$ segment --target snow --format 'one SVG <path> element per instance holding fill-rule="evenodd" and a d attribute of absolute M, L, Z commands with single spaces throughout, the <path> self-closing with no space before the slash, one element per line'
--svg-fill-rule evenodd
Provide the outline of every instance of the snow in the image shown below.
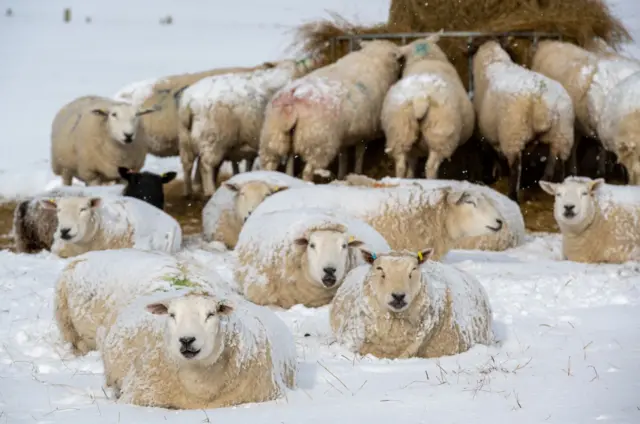
<path fill-rule="evenodd" d="M 16 424 L 27 423 L 199 423 L 203 422 L 324 424 L 336 420 L 380 424 L 390 422 L 423 423 L 431 422 L 492 424 L 498 422 L 581 424 L 595 421 L 630 424 L 640 420 L 638 397 L 640 335 L 640 264 L 590 265 L 562 261 L 560 235 L 528 234 L 525 244 L 506 252 L 452 251 L 445 259 L 477 277 L 489 293 L 500 343 L 491 347 L 477 346 L 460 355 L 432 360 L 380 360 L 356 357 L 333 341 L 328 324 L 328 307 L 309 309 L 300 306 L 277 312 L 294 334 L 300 366 L 298 386 L 281 401 L 210 411 L 172 411 L 118 404 L 104 396 L 102 363 L 96 351 L 80 358 L 72 358 L 61 341 L 53 317 L 54 283 L 67 261 L 46 252 L 30 255 L 0 252 L 0 423 Z M 283 51 L 292 38 L 285 30 L 332 10 L 365 23 L 386 20 L 389 0 L 328 0 L 321 2 L 238 0 L 221 4 L 204 0 L 111 1 L 59 0 L 40 1 L 0 0 L 0 55 L 5 59 L 0 67 L 0 111 L 4 148 L 0 158 L 0 199 L 26 198 L 60 186 L 60 179 L 53 176 L 49 162 L 50 124 L 59 107 L 72 99 L 85 94 L 111 95 L 134 81 L 228 66 L 249 66 L 290 56 Z M 610 0 L 614 12 L 628 25 L 635 39 L 640 39 L 640 6 L 631 0 Z M 180 169 L 178 158 L 148 158 L 144 169 L 158 173 Z M 210 265 L 229 281 L 233 261 L 229 253 L 216 253 Z M 640 58 L 638 44 L 626 46 L 624 53 Z M 71 7 L 74 21 L 63 24 L 62 10 Z M 158 25 L 158 18 L 171 14 L 173 25 Z M 11 18 L 3 16 L 8 7 L 14 12 Z M 92 24 L 84 23 L 84 16 L 91 16 Z"/>
<path fill-rule="evenodd" d="M 436 93 L 445 93 L 448 88 L 448 84 L 443 78 L 436 74 L 423 73 L 408 76 L 403 78 L 390 89 L 385 100 L 389 104 L 385 107 L 401 105 L 419 97 L 427 97 Z"/>
<path fill-rule="evenodd" d="M 284 95 L 291 93 L 294 98 L 306 100 L 310 102 L 320 103 L 329 108 L 334 109 L 338 108 L 341 100 L 348 92 L 347 86 L 342 82 L 338 80 L 323 76 L 319 76 L 311 74 L 293 82 L 282 89 L 280 93 Z M 281 96 L 274 96 L 274 102 L 277 102 Z"/>
<path fill-rule="evenodd" d="M 622 81 L 608 93 L 599 117 L 599 125 L 598 132 L 601 138 L 612 148 L 620 149 L 620 146 L 615 146 L 614 141 L 626 143 L 628 147 L 635 147 L 634 143 L 637 143 L 638 134 L 633 134 L 622 125 L 622 121 L 629 119 L 626 126 L 633 128 L 632 119 L 626 116 L 640 110 L 640 72 L 636 72 L 626 78 Z M 624 137 L 616 137 L 622 133 Z"/>
<path fill-rule="evenodd" d="M 153 93 L 153 86 L 157 83 L 162 81 L 162 78 L 151 78 L 128 84 L 117 92 L 113 97 L 115 100 L 119 100 L 129 102 L 138 107 L 144 103 Z"/>
<path fill-rule="evenodd" d="M 595 118 L 596 125 L 598 125 L 605 106 L 613 89 L 619 84 L 631 75 L 640 72 L 640 62 L 633 60 L 629 60 L 622 58 L 606 59 L 598 61 L 597 69 L 595 73 L 587 95 L 588 107 L 590 112 Z"/>

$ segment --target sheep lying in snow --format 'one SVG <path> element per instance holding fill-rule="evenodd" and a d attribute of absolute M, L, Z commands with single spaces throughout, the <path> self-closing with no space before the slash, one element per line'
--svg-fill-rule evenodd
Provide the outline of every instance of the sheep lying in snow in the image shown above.
<path fill-rule="evenodd" d="M 62 176 L 63 182 L 67 186 L 71 185 L 73 176 L 90 185 L 97 185 L 121 179 L 117 167 L 124 167 L 138 172 L 144 165 L 147 149 L 144 139 L 144 132 L 139 123 L 139 117 L 156 111 L 160 108 L 139 109 L 128 103 L 115 101 L 107 98 L 95 96 L 83 96 L 65 105 L 56 115 L 52 124 L 51 145 L 51 163 L 54 174 Z"/>
<path fill-rule="evenodd" d="M 235 278 L 248 300 L 261 305 L 276 305 L 287 309 L 297 304 L 302 304 L 308 307 L 316 307 L 328 304 L 347 273 L 361 262 L 361 257 L 353 248 L 364 244 L 375 250 L 386 251 L 389 247 L 384 238 L 368 225 L 358 220 L 323 209 L 295 209 L 264 214 L 248 220 L 242 230 L 235 251 L 238 262 L 235 272 Z"/>
<path fill-rule="evenodd" d="M 629 183 L 633 185 L 640 185 L 640 71 L 625 79 L 609 92 L 607 96 L 598 121 L 598 134 L 605 149 L 616 154 L 619 163 L 625 167 L 629 176 Z"/>
<path fill-rule="evenodd" d="M 57 199 L 48 199 L 41 201 L 44 207 L 57 210 L 58 227 L 55 233 L 51 251 L 61 257 L 65 258 L 96 250 L 120 249 L 129 247 L 144 250 L 155 250 L 173 253 L 180 249 L 182 241 L 181 227 L 176 220 L 164 212 L 138 199 L 127 197 L 114 198 L 102 197 L 64 197 Z"/>
<path fill-rule="evenodd" d="M 633 186 L 623 186 L 605 185 L 603 179 L 592 180 L 585 177 L 568 177 L 561 185 L 540 180 L 540 186 L 548 193 L 555 196 L 554 216 L 562 234 L 564 258 L 572 261 L 588 263 L 621 263 L 640 260 L 640 228 L 637 223 L 640 216 L 640 188 Z"/>
<path fill-rule="evenodd" d="M 187 287 L 224 289 L 232 291 L 215 271 L 204 266 L 207 262 L 197 260 L 182 252 L 176 257 L 160 252 L 151 252 L 134 249 L 120 249 L 89 252 L 75 258 L 64 268 L 57 281 L 55 295 L 55 316 L 63 341 L 70 343 L 75 354 L 81 356 L 96 348 L 96 338 L 99 327 L 104 326 L 109 327 L 114 321 L 119 311 L 137 297 L 159 291 L 165 292 Z"/>
<path fill-rule="evenodd" d="M 205 197 L 212 196 L 215 188 L 214 170 L 218 169 L 226 157 L 231 153 L 233 160 L 256 157 L 258 151 L 260 131 L 263 123 L 266 104 L 274 93 L 284 85 L 310 71 L 315 62 L 311 60 L 284 60 L 271 69 L 243 73 L 219 75 L 202 79 L 185 90 L 180 96 L 178 113 L 179 119 L 179 149 L 185 177 L 185 194 L 190 197 L 193 193 L 191 174 L 196 156 L 199 156 L 201 178 Z"/>
<path fill-rule="evenodd" d="M 465 352 L 475 344 L 489 344 L 493 341 L 492 312 L 488 296 L 480 282 L 471 275 L 452 266 L 430 261 L 426 263 L 433 249 L 424 249 L 415 254 L 406 251 L 385 253 L 362 251 L 368 264 L 357 268 L 350 272 L 333 300 L 330 310 L 331 327 L 338 341 L 354 352 L 363 355 L 371 354 L 379 358 L 440 357 Z"/>
<path fill-rule="evenodd" d="M 273 171 L 254 171 L 237 175 L 226 181 L 214 194 L 202 210 L 203 237 L 205 241 L 217 241 L 222 243 L 229 249 L 233 249 L 237 242 L 238 236 L 245 221 L 257 206 L 269 196 L 280 191 L 293 187 L 307 186 L 311 184 L 285 174 Z"/>
<path fill-rule="evenodd" d="M 451 157 L 459 145 L 465 143 L 472 135 L 475 123 L 475 112 L 457 71 L 437 44 L 439 36 L 431 36 L 402 47 L 402 51 L 406 58 L 402 79 L 388 90 L 382 109 L 381 124 L 386 136 L 386 152 L 395 159 L 395 176 L 401 178 L 407 177 L 413 178 L 416 159 L 428 154 L 425 170 L 426 178 L 431 179 L 437 178 L 437 172 L 442 161 Z"/>
<path fill-rule="evenodd" d="M 296 351 L 292 335 L 284 323 L 270 309 L 251 304 L 237 296 L 227 297 L 196 291 L 183 291 L 180 296 L 161 294 L 140 298 L 122 312 L 100 344 L 107 385 L 113 387 L 119 403 L 179 409 L 207 409 L 274 400 L 285 395 L 287 388 L 294 388 L 297 370 Z"/>
<path fill-rule="evenodd" d="M 285 191 L 265 200 L 252 214 L 252 219 L 269 212 L 281 210 L 292 210 L 309 207 L 325 208 L 349 215 L 364 221 L 378 231 L 393 249 L 417 249 L 426 244 L 435 248 L 434 258 L 439 259 L 447 253 L 457 242 L 466 237 L 480 236 L 499 232 L 503 229 L 504 218 L 491 200 L 489 196 L 476 190 L 467 190 L 448 187 L 427 190 L 418 184 L 403 184 L 393 187 L 370 188 L 354 186 L 326 185 Z"/>
<path fill-rule="evenodd" d="M 537 140 L 550 146 L 550 151 L 544 175 L 546 179 L 551 179 L 554 174 L 557 156 L 564 162 L 570 157 L 574 144 L 574 113 L 573 104 L 570 96 L 560 83 L 545 76 L 528 70 L 514 63 L 496 41 L 488 41 L 479 48 L 473 59 L 474 90 L 474 103 L 480 132 L 495 149 L 506 157 L 510 168 L 509 197 L 517 203 L 520 182 L 522 154 L 527 144 Z"/>
<path fill-rule="evenodd" d="M 19 203 L 14 211 L 13 228 L 16 250 L 23 253 L 35 253 L 42 250 L 50 250 L 58 223 L 57 216 L 55 210 L 45 208 L 41 203 L 42 198 L 54 198 L 72 196 L 128 196 L 138 198 L 163 210 L 164 203 L 163 185 L 175 178 L 175 172 L 170 172 L 159 175 L 149 172 L 136 173 L 120 167 L 119 172 L 121 176 L 127 180 L 126 186 L 119 185 L 85 187 L 81 186 L 63 186 Z"/>
<path fill-rule="evenodd" d="M 340 153 L 338 178 L 343 178 L 346 173 L 346 151 L 341 150 L 356 145 L 355 173 L 362 173 L 365 143 L 381 135 L 380 114 L 386 92 L 398 79 L 403 57 L 398 46 L 388 40 L 361 41 L 362 49 L 348 54 L 333 64 L 316 70 L 304 77 L 285 86 L 273 96 L 266 109 L 260 140 L 260 163 L 264 170 L 276 170 L 281 160 L 286 157 L 300 155 L 306 163 L 303 172 L 303 180 L 311 181 L 316 171 L 324 171 Z"/>

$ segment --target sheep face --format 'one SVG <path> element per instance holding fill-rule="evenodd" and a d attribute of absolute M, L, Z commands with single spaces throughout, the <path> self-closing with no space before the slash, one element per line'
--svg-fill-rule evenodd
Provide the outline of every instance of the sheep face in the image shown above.
<path fill-rule="evenodd" d="M 232 313 L 234 308 L 225 301 L 220 301 L 208 295 L 188 294 L 182 297 L 175 298 L 165 302 L 151 304 L 147 306 L 147 311 L 156 315 L 167 315 L 164 334 L 165 342 L 165 347 L 170 356 L 179 363 L 196 361 L 204 365 L 216 363 L 225 348 L 225 334 L 226 317 Z"/>
<path fill-rule="evenodd" d="M 490 198 L 483 193 L 459 190 L 451 190 L 446 192 L 446 201 L 449 207 L 446 219 L 446 223 L 447 229 L 450 235 L 454 240 L 465 237 L 470 237 L 496 233 L 503 229 L 504 219 Z"/>
<path fill-rule="evenodd" d="M 346 274 L 349 270 L 348 268 L 350 253 L 350 248 L 362 245 L 362 242 L 355 240 L 350 240 L 346 233 L 328 230 L 319 230 L 311 233 L 308 238 L 302 238 L 295 240 L 295 245 L 305 249 L 307 269 L 308 276 L 317 285 L 327 289 L 335 289 L 341 285 Z"/>
<path fill-rule="evenodd" d="M 46 209 L 57 209 L 57 213 L 58 225 L 55 233 L 54 238 L 69 243 L 75 243 L 83 240 L 91 235 L 94 229 L 94 216 L 95 210 L 101 205 L 101 199 L 96 197 L 91 198 L 83 197 L 66 197 L 55 200 L 49 199 L 41 201 L 42 206 Z"/>
<path fill-rule="evenodd" d="M 288 189 L 286 186 L 272 186 L 263 181 L 251 181 L 241 185 L 227 182 L 224 185 L 230 190 L 235 193 L 235 198 L 234 207 L 236 216 L 241 222 L 245 222 L 256 208 L 269 196 L 280 191 Z"/>
<path fill-rule="evenodd" d="M 159 175 L 149 172 L 143 172 L 139 173 L 119 166 L 118 171 L 121 178 L 128 182 L 122 194 L 125 196 L 133 197 L 144 201 L 160 209 L 164 208 L 164 196 L 163 185 L 168 183 L 176 177 L 176 172 L 169 172 Z"/>
<path fill-rule="evenodd" d="M 129 145 L 134 141 L 138 128 L 140 116 L 154 112 L 159 109 L 155 107 L 150 109 L 137 110 L 133 104 L 120 103 L 113 105 L 107 109 L 95 109 L 91 112 L 106 119 L 106 126 L 110 136 L 115 141 L 124 145 Z"/>
<path fill-rule="evenodd" d="M 595 195 L 598 188 L 604 183 L 603 179 L 592 180 L 585 178 L 579 180 L 568 177 L 563 183 L 559 184 L 544 181 L 540 181 L 539 184 L 544 191 L 555 196 L 554 207 L 554 217 L 561 229 L 576 232 L 580 232 L 592 222 L 597 212 L 597 207 L 595 199 Z"/>
<path fill-rule="evenodd" d="M 365 261 L 372 265 L 365 283 L 369 285 L 380 308 L 388 310 L 393 313 L 401 313 L 410 307 L 412 302 L 421 291 L 422 283 L 422 278 L 420 267 L 433 253 L 433 249 L 425 249 L 415 254 L 410 253 L 402 254 L 388 254 L 377 256 L 373 253 L 363 249 L 362 254 Z"/>

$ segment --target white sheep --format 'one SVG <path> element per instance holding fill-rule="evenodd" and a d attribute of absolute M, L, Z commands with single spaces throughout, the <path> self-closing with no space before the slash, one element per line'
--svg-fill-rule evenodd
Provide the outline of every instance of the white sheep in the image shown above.
<path fill-rule="evenodd" d="M 431 261 L 427 261 L 432 253 L 433 249 L 422 249 L 417 254 L 405 251 L 384 253 L 363 250 L 363 255 L 368 263 L 351 271 L 338 291 L 330 307 L 330 324 L 338 342 L 359 355 L 372 355 L 380 358 L 439 357 L 465 352 L 476 344 L 490 345 L 494 339 L 492 328 L 492 312 L 488 296 L 480 282 L 471 275 L 453 266 Z"/>
<path fill-rule="evenodd" d="M 51 142 L 51 164 L 54 175 L 62 176 L 64 185 L 70 186 L 74 176 L 89 185 L 98 185 L 121 179 L 118 168 L 123 167 L 138 171 L 144 166 L 147 150 L 144 140 L 144 132 L 139 123 L 140 117 L 158 111 L 159 107 L 140 109 L 126 102 L 118 102 L 104 97 L 94 96 L 83 96 L 65 105 L 56 115 L 52 123 Z"/>
<path fill-rule="evenodd" d="M 296 351 L 291 332 L 277 316 L 267 308 L 251 304 L 238 296 L 225 296 L 214 292 L 188 290 L 179 295 L 157 294 L 140 298 L 120 313 L 116 321 L 100 342 L 107 386 L 113 388 L 119 403 L 178 409 L 208 409 L 275 400 L 285 395 L 288 388 L 295 389 L 297 372 Z"/>
<path fill-rule="evenodd" d="M 324 208 L 353 216 L 369 224 L 381 234 L 393 249 L 417 249 L 426 244 L 435 248 L 434 258 L 441 259 L 460 239 L 501 232 L 504 225 L 504 218 L 491 200 L 489 196 L 476 190 L 468 190 L 445 187 L 427 190 L 418 184 L 404 184 L 399 186 L 374 188 L 354 186 L 332 185 L 322 185 L 285 191 L 266 199 L 254 211 L 250 219 L 257 218 L 265 213 L 281 210 L 292 210 L 310 207 Z"/>
<path fill-rule="evenodd" d="M 623 80 L 612 89 L 607 96 L 598 121 L 598 134 L 605 149 L 616 154 L 618 162 L 626 168 L 629 176 L 629 183 L 633 185 L 640 185 L 640 71 Z"/>
<path fill-rule="evenodd" d="M 64 258 L 75 256 L 89 251 L 125 248 L 129 247 L 144 250 L 155 250 L 173 253 L 180 249 L 182 242 L 182 231 L 178 222 L 165 212 L 141 200 L 130 197 L 72 197 L 54 199 L 43 199 L 42 204 L 45 208 L 57 210 L 58 225 L 50 251 Z"/>
<path fill-rule="evenodd" d="M 570 96 L 560 83 L 543 75 L 526 69 L 513 62 L 497 41 L 489 41 L 481 45 L 473 58 L 474 90 L 474 102 L 480 133 L 497 151 L 505 156 L 510 167 L 509 196 L 513 201 L 518 201 L 522 160 L 522 154 L 526 145 L 537 140 L 550 146 L 544 177 L 550 180 L 554 175 L 557 156 L 564 162 L 571 157 L 575 158 L 574 145 L 574 122 L 575 118 L 573 104 Z"/>
<path fill-rule="evenodd" d="M 297 304 L 302 304 L 308 307 L 316 307 L 328 304 L 348 271 L 362 262 L 361 256 L 354 248 L 363 244 L 380 251 L 388 250 L 389 246 L 381 235 L 368 225 L 359 220 L 324 209 L 309 208 L 269 213 L 248 219 L 241 231 L 235 251 L 237 259 L 235 278 L 247 299 L 259 305 L 276 305 L 287 309 Z"/>
<path fill-rule="evenodd" d="M 215 189 L 214 169 L 218 169 L 227 156 L 233 160 L 252 159 L 258 154 L 260 132 L 263 123 L 266 104 L 274 93 L 286 84 L 310 71 L 315 62 L 306 60 L 284 60 L 271 69 L 242 73 L 219 75 L 205 78 L 186 88 L 179 98 L 178 121 L 180 155 L 184 172 L 185 194 L 190 197 L 193 193 L 191 175 L 195 158 L 199 156 L 202 187 L 205 197 L 212 196 Z"/>
<path fill-rule="evenodd" d="M 543 181 L 539 183 L 543 190 L 555 196 L 554 209 L 554 217 L 561 230 L 563 257 L 571 261 L 590 263 L 621 263 L 640 260 L 640 188 L 636 186 L 623 186 L 605 185 L 603 179 L 592 180 L 585 177 L 569 177 L 559 184 Z"/>
<path fill-rule="evenodd" d="M 89 252 L 72 259 L 63 270 L 57 280 L 54 300 L 56 321 L 64 342 L 69 342 L 75 355 L 83 355 L 96 348 L 96 338 L 98 329 L 102 326 L 110 327 L 119 311 L 137 297 L 159 291 L 165 292 L 177 290 L 181 288 L 214 288 L 231 292 L 232 288 L 212 269 L 206 266 L 206 260 L 199 260 L 185 251 L 176 256 L 161 252 L 144 251 L 135 249 L 120 249 Z"/>
<path fill-rule="evenodd" d="M 237 242 L 238 236 L 246 219 L 264 199 L 273 194 L 286 189 L 307 186 L 311 184 L 283 173 L 272 171 L 253 171 L 237 175 L 224 182 L 206 204 L 202 211 L 203 239 L 208 242 L 215 241 L 221 242 L 229 249 L 233 249 Z"/>
<path fill-rule="evenodd" d="M 401 49 L 406 59 L 402 79 L 390 88 L 385 98 L 381 114 L 381 124 L 386 136 L 386 147 L 385 152 L 395 158 L 395 176 L 401 178 L 407 177 L 413 178 L 416 159 L 420 157 L 428 156 L 425 168 L 425 176 L 429 179 L 437 178 L 437 172 L 442 161 L 451 157 L 459 145 L 465 143 L 472 135 L 475 124 L 475 111 L 457 71 L 437 44 L 440 36 L 431 36 L 413 42 Z"/>
<path fill-rule="evenodd" d="M 312 181 L 314 173 L 325 171 L 334 159 L 339 156 L 339 167 L 338 178 L 345 177 L 347 164 L 345 149 L 356 146 L 355 171 L 362 174 L 364 153 L 367 142 L 382 135 L 380 115 L 386 91 L 398 80 L 403 57 L 398 46 L 387 40 L 361 41 L 361 50 L 349 53 L 335 63 L 316 70 L 304 77 L 285 86 L 273 96 L 267 107 L 260 139 L 259 155 L 262 169 L 275 171 L 283 158 L 299 155 L 306 162 L 302 177 L 305 181 Z"/>

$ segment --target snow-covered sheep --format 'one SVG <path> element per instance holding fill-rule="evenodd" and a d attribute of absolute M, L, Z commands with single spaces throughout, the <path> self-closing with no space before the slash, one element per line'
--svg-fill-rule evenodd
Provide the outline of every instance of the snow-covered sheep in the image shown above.
<path fill-rule="evenodd" d="M 562 233 L 563 257 L 571 261 L 590 263 L 621 263 L 640 260 L 640 189 L 636 186 L 617 186 L 604 184 L 604 179 L 591 180 L 585 177 L 569 177 L 559 184 L 543 181 L 539 183 L 546 192 L 555 196 L 554 209 L 554 217 Z"/>
<path fill-rule="evenodd" d="M 264 123 L 260 137 L 260 163 L 263 170 L 276 170 L 282 158 L 299 155 L 306 162 L 302 176 L 305 181 L 312 181 L 315 171 L 324 171 L 339 154 L 339 167 L 338 178 L 343 178 L 346 173 L 346 148 L 356 145 L 355 173 L 362 173 L 363 159 L 366 142 L 382 135 L 380 116 L 383 101 L 387 91 L 398 79 L 404 58 L 398 46 L 387 40 L 361 41 L 361 50 L 350 53 L 333 64 L 316 70 L 304 77 L 285 86 L 273 96 L 266 109 Z"/>
<path fill-rule="evenodd" d="M 605 149 L 616 154 L 618 162 L 626 168 L 629 176 L 629 183 L 633 185 L 640 185 L 640 71 L 626 78 L 612 89 L 607 96 L 598 121 L 598 134 Z"/>
<path fill-rule="evenodd" d="M 308 307 L 319 307 L 329 303 L 348 272 L 363 262 L 361 256 L 355 247 L 365 245 L 372 249 L 382 251 L 389 250 L 389 246 L 382 236 L 368 225 L 357 219 L 325 209 L 310 208 L 272 212 L 248 219 L 241 231 L 235 251 L 238 263 L 235 272 L 235 278 L 248 300 L 261 305 L 276 305 L 286 309 L 300 303 Z"/>
<path fill-rule="evenodd" d="M 144 139 L 144 131 L 139 122 L 140 117 L 158 111 L 159 107 L 140 109 L 129 103 L 115 101 L 108 98 L 96 96 L 82 96 L 65 105 L 56 115 L 52 123 L 51 142 L 51 162 L 53 173 L 62 177 L 63 183 L 68 186 L 72 184 L 72 178 L 75 177 L 89 185 L 97 185 L 121 179 L 117 167 L 124 167 L 138 172 L 144 165 L 147 149 Z"/>
<path fill-rule="evenodd" d="M 426 244 L 435 248 L 434 258 L 439 259 L 452 249 L 455 243 L 466 237 L 480 236 L 500 232 L 504 226 L 504 218 L 489 196 L 477 190 L 468 190 L 448 186 L 436 189 L 426 189 L 419 184 L 403 184 L 393 187 L 372 188 L 357 186 L 331 185 L 320 185 L 307 188 L 303 187 L 285 191 L 266 199 L 254 211 L 250 220 L 257 219 L 265 213 L 281 210 L 292 210 L 309 207 L 327 209 L 350 215 L 364 221 L 378 231 L 393 249 L 406 249 L 415 250 Z"/>
<path fill-rule="evenodd" d="M 285 395 L 288 388 L 296 388 L 297 361 L 295 345 L 290 330 L 269 308 L 254 305 L 238 296 L 229 297 L 210 291 L 185 290 L 181 295 L 156 294 L 138 299 L 119 314 L 118 318 L 100 343 L 107 385 L 113 388 L 119 403 L 179 409 L 208 409 L 274 400 Z"/>
<path fill-rule="evenodd" d="M 492 312 L 488 296 L 480 282 L 471 275 L 453 266 L 431 261 L 427 261 L 432 253 L 432 249 L 424 249 L 414 253 L 405 251 L 384 253 L 362 250 L 363 255 L 368 263 L 351 271 L 333 299 L 330 310 L 330 324 L 338 342 L 356 353 L 363 355 L 370 354 L 379 358 L 440 357 L 465 352 L 476 344 L 491 344 L 494 339 L 492 328 Z"/>
<path fill-rule="evenodd" d="M 203 265 L 203 261 L 199 261 L 189 256 L 188 252 L 184 251 L 175 256 L 162 252 L 145 251 L 134 249 L 119 249 L 89 252 L 72 259 L 63 270 L 57 280 L 55 292 L 55 311 L 56 321 L 64 342 L 70 343 L 75 354 L 82 355 L 97 348 L 96 339 L 98 329 L 102 326 L 108 327 L 116 320 L 117 313 L 137 297 L 159 291 L 164 292 L 172 292 L 182 288 L 213 288 L 231 293 L 232 288 L 212 269 Z"/>
<path fill-rule="evenodd" d="M 214 172 L 228 156 L 233 160 L 252 159 L 258 155 L 259 139 L 267 103 L 276 91 L 293 80 L 309 72 L 316 63 L 312 60 L 283 60 L 271 69 L 242 73 L 220 75 L 204 78 L 189 87 L 180 95 L 178 113 L 179 147 L 185 182 L 185 194 L 190 197 L 193 193 L 191 175 L 195 158 L 199 156 L 200 170 L 203 192 L 206 198 L 214 194 L 216 176 Z"/>
<path fill-rule="evenodd" d="M 182 231 L 178 222 L 163 211 L 141 200 L 129 197 L 73 197 L 43 199 L 41 203 L 45 208 L 57 210 L 58 224 L 50 251 L 63 258 L 72 257 L 89 251 L 128 248 L 135 248 L 143 250 L 156 250 L 171 253 L 178 251 L 182 243 Z"/>
<path fill-rule="evenodd" d="M 472 135 L 475 124 L 475 111 L 457 71 L 437 44 L 439 36 L 433 36 L 417 40 L 401 49 L 406 59 L 402 79 L 391 87 L 385 98 L 381 114 L 381 124 L 386 136 L 386 147 L 385 152 L 395 158 L 395 176 L 401 178 L 407 177 L 413 178 L 416 158 L 428 156 L 425 168 L 425 176 L 429 179 L 437 178 L 437 172 L 442 161 L 451 157 L 458 146 L 466 142 Z"/>
<path fill-rule="evenodd" d="M 236 175 L 225 182 L 214 194 L 202 210 L 203 236 L 204 241 L 217 241 L 222 243 L 229 249 L 233 249 L 237 242 L 238 236 L 246 219 L 264 199 L 273 194 L 286 189 L 307 186 L 311 184 L 286 174 L 274 171 L 254 171 Z"/>
<path fill-rule="evenodd" d="M 550 150 L 544 175 L 546 179 L 552 179 L 555 171 L 556 160 L 558 156 L 563 162 L 570 158 L 574 145 L 574 122 L 575 118 L 573 104 L 570 96 L 560 83 L 539 73 L 528 70 L 513 62 L 497 41 L 489 41 L 480 46 L 473 59 L 474 88 L 474 102 L 480 133 L 495 149 L 506 157 L 510 168 L 509 197 L 517 202 L 520 183 L 522 153 L 526 145 L 536 140 L 549 145 Z"/>

